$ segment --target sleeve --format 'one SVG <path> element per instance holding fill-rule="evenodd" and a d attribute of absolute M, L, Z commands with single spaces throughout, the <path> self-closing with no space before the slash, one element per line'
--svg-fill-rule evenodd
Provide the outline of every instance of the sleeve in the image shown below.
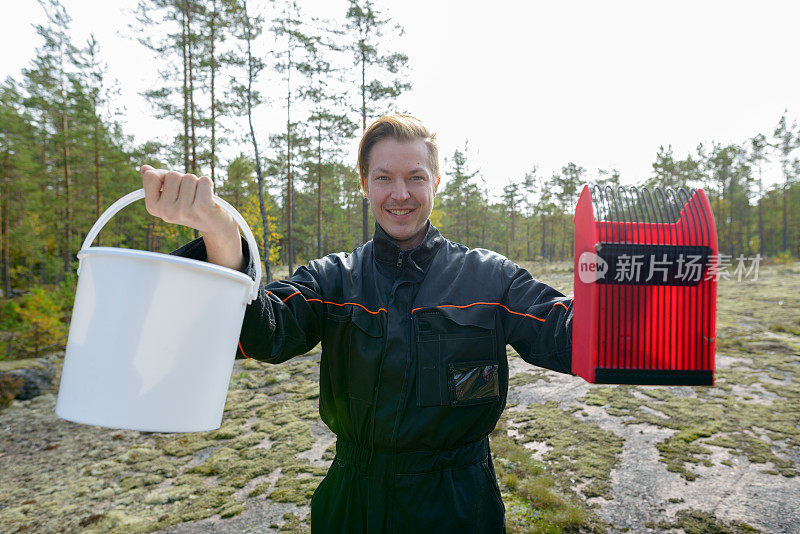
<path fill-rule="evenodd" d="M 508 260 L 504 260 L 503 271 L 507 284 L 502 303 L 509 313 L 502 314 L 507 343 L 511 345 L 525 361 L 531 364 L 571 375 L 573 300 L 547 285 L 534 279 L 529 272 Z"/>
<path fill-rule="evenodd" d="M 250 358 L 273 363 L 280 363 L 309 351 L 320 341 L 323 312 L 321 292 L 313 266 L 300 266 L 289 280 L 280 280 L 261 287 L 256 298 L 246 307 L 236 356 Z M 208 261 L 205 244 L 201 236 L 169 254 L 204 261 Z M 248 243 L 242 238 L 242 248 L 247 268 L 245 273 L 255 279 L 255 269 L 250 259 Z"/>

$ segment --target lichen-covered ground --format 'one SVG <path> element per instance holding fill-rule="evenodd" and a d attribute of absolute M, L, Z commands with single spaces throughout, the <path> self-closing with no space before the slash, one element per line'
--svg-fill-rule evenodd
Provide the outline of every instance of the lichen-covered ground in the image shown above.
<path fill-rule="evenodd" d="M 557 532 L 561 530 L 603 532 L 798 532 L 800 523 L 800 264 L 762 267 L 757 281 L 722 281 L 719 286 L 717 384 L 714 388 L 603 386 L 531 367 L 510 351 L 512 379 L 508 407 L 491 439 L 510 532 Z M 221 429 L 214 432 L 172 435 L 95 428 L 62 421 L 54 415 L 56 376 L 53 391 L 29 401 L 16 401 L 0 414 L 0 532 L 307 532 L 310 496 L 331 462 L 334 438 L 318 418 L 318 352 L 276 366 L 266 366 L 254 361 L 236 362 Z M 537 277 L 564 291 L 573 284 L 566 266 L 531 267 Z"/>

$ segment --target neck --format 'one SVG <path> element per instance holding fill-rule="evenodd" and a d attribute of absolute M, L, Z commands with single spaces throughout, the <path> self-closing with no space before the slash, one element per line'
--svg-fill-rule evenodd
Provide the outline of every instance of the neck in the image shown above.
<path fill-rule="evenodd" d="M 397 240 L 392 236 L 388 234 L 392 241 L 402 250 L 409 250 L 414 248 L 420 244 L 424 239 L 429 227 L 429 223 L 426 223 L 415 235 L 405 240 Z"/>

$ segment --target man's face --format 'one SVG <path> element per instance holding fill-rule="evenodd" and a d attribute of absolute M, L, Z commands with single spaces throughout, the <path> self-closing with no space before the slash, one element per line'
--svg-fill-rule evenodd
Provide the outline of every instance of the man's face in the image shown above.
<path fill-rule="evenodd" d="M 427 220 L 431 214 L 436 187 L 438 187 L 439 177 L 433 176 L 428 160 L 428 149 L 422 138 L 405 142 L 390 138 L 379 140 L 372 148 L 369 155 L 369 173 L 366 179 L 365 187 L 374 217 L 387 234 L 396 241 L 400 249 L 411 249 L 422 241 Z"/>

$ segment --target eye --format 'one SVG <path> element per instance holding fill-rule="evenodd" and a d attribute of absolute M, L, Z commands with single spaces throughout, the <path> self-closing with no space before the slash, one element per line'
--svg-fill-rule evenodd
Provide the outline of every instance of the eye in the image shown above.
<path fill-rule="evenodd" d="M 377 181 L 382 180 L 387 180 L 389 179 L 388 176 L 383 175 L 373 177 L 375 178 L 373 179 Z"/>
<path fill-rule="evenodd" d="M 422 176 L 416 175 L 418 176 L 414 176 L 410 179 L 417 181 L 424 181 L 426 178 Z"/>

